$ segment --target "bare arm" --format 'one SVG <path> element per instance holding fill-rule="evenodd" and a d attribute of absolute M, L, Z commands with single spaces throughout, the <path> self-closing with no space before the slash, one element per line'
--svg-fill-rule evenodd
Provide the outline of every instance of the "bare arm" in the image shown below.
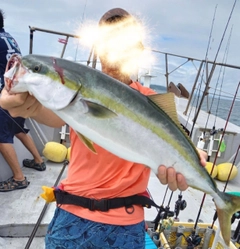
<path fill-rule="evenodd" d="M 8 110 L 10 114 L 14 117 L 21 116 L 25 118 L 26 118 L 30 117 L 34 119 L 38 122 L 52 127 L 60 127 L 64 125 L 64 121 L 60 119 L 57 115 L 50 110 L 44 107 L 32 96 L 28 93 L 11 94 L 11 95 L 7 92 L 5 88 L 4 88 L 1 93 L 0 102 L 0 106 L 4 109 Z"/>

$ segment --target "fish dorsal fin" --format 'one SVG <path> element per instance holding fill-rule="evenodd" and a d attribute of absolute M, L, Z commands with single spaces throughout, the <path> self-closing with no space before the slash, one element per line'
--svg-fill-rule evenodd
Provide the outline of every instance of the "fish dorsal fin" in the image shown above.
<path fill-rule="evenodd" d="M 181 125 L 178 119 L 176 107 L 175 102 L 175 96 L 172 92 L 168 92 L 170 93 L 158 94 L 148 95 L 147 97 L 156 105 L 164 111 L 172 120 L 178 127 L 186 137 L 200 158 L 199 154 L 195 146 L 189 137 L 186 132 Z"/>
<path fill-rule="evenodd" d="M 148 95 L 148 98 L 164 111 L 176 124 L 179 124 L 179 122 L 178 118 L 175 104 L 174 95 L 173 93 L 169 92 L 170 93 L 158 94 Z"/>
<path fill-rule="evenodd" d="M 80 133 L 76 131 L 75 131 L 79 139 L 83 142 L 85 146 L 95 154 L 97 154 L 96 150 L 95 150 L 93 142 L 89 139 Z"/>

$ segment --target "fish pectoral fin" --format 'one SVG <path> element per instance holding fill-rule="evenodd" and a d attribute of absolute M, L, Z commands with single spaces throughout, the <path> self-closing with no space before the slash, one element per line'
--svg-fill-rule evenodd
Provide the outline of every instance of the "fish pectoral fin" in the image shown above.
<path fill-rule="evenodd" d="M 95 150 L 93 142 L 89 139 L 80 133 L 76 131 L 75 131 L 79 138 L 89 150 L 90 150 L 95 154 L 97 154 L 96 150 Z"/>
<path fill-rule="evenodd" d="M 102 118 L 107 118 L 116 117 L 117 115 L 116 113 L 110 110 L 106 107 L 96 103 L 86 100 L 84 100 L 84 101 L 88 108 L 88 111 L 87 111 L 89 114 L 95 116 L 93 117 Z"/>

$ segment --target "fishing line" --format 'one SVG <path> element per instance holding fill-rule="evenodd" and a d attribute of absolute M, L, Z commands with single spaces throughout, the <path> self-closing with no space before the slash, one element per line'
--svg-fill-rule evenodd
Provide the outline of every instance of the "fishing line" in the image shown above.
<path fill-rule="evenodd" d="M 152 197 L 151 193 L 148 188 L 146 190 L 150 197 L 150 199 L 154 201 L 155 203 L 153 196 Z M 160 210 L 156 207 L 155 207 L 157 211 Z"/>
<path fill-rule="evenodd" d="M 28 119 L 32 126 L 36 134 L 43 146 L 45 146 L 45 144 L 42 139 L 33 121 L 31 118 L 28 118 Z"/>
<path fill-rule="evenodd" d="M 193 109 L 193 104 L 190 109 L 189 114 L 187 117 L 184 127 L 187 127 L 188 124 L 191 116 L 191 113 Z M 198 92 L 195 96 L 194 94 L 193 100 L 192 102 L 194 103 L 196 98 L 200 99 L 199 98 L 200 94 L 200 87 L 198 90 L 198 87 L 196 88 Z M 194 63 L 193 59 L 191 59 L 192 64 L 196 70 L 198 73 L 198 71 L 200 68 L 198 69 L 196 65 Z M 202 80 L 204 81 L 203 78 Z"/>
<path fill-rule="evenodd" d="M 170 211 L 170 204 L 172 199 L 173 191 L 171 193 L 168 203 L 166 207 L 164 207 L 164 204 L 166 197 L 167 192 L 169 188 L 167 185 L 163 199 L 162 204 L 161 204 L 159 209 L 157 209 L 158 211 L 156 218 L 151 222 L 154 223 L 154 230 L 159 233 L 162 233 L 160 232 L 163 227 L 162 226 L 162 222 L 161 224 L 160 220 L 165 220 L 169 218 L 174 216 L 174 212 L 172 211 Z"/>
<path fill-rule="evenodd" d="M 214 25 L 215 19 L 217 8 L 218 4 L 217 6 L 216 4 L 215 9 L 212 22 L 211 29 L 210 31 L 208 43 L 205 56 L 205 60 L 209 59 L 208 58 L 208 54 L 210 47 L 210 46 L 212 35 Z"/>
<path fill-rule="evenodd" d="M 187 126 L 190 116 L 191 113 L 193 109 L 194 103 L 196 102 L 195 106 L 196 106 L 195 110 L 195 114 L 194 114 L 195 116 L 197 112 L 197 108 L 199 104 L 201 89 L 203 82 L 206 84 L 206 82 L 204 82 L 204 78 L 205 68 L 206 66 L 206 71 L 207 69 L 207 65 L 208 55 L 210 47 L 211 39 L 212 39 L 212 35 L 215 19 L 217 7 L 217 5 L 216 4 L 215 10 L 213 16 L 211 27 L 210 33 L 209 36 L 208 43 L 205 56 L 205 67 L 204 66 L 202 72 L 201 76 L 200 83 L 199 83 L 197 88 L 196 89 L 197 93 L 194 97 L 193 100 L 193 104 L 189 114 L 188 119 L 186 125 Z M 192 134 L 192 130 L 190 133 L 190 138 Z"/>
<path fill-rule="evenodd" d="M 222 93 L 223 82 L 225 75 L 226 68 L 224 67 L 221 67 L 221 69 L 223 68 L 223 74 L 221 83 L 219 91 L 220 91 L 219 95 L 218 96 L 217 106 L 216 113 L 215 122 L 216 124 L 216 119 L 218 112 L 218 110 L 219 106 Z M 233 27 L 232 26 L 230 33 L 226 48 L 225 54 L 224 57 L 225 55 L 225 60 L 222 61 L 225 63 L 227 63 L 228 53 L 229 53 L 230 43 L 232 32 Z M 216 96 L 217 86 L 215 87 L 214 96 Z M 219 76 L 220 78 L 220 73 Z M 212 101 L 213 103 L 213 100 Z"/>
<path fill-rule="evenodd" d="M 165 192 L 161 206 L 163 206 L 163 205 L 165 201 L 168 190 L 168 186 L 167 185 Z M 155 202 L 152 195 L 151 194 L 148 188 L 147 187 L 147 191 L 151 199 Z M 158 212 L 159 210 L 159 208 L 155 207 Z"/>
<path fill-rule="evenodd" d="M 170 204 L 172 199 L 173 193 L 175 191 L 172 191 L 170 195 L 169 200 L 167 207 L 170 207 Z"/>
<path fill-rule="evenodd" d="M 169 187 L 167 185 L 165 192 L 162 203 L 162 206 L 164 204 L 166 197 Z"/>

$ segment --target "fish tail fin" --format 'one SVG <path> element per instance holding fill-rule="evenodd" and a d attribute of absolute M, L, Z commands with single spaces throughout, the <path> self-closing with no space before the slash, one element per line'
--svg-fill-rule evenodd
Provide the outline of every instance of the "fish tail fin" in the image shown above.
<path fill-rule="evenodd" d="M 240 211 L 240 196 L 238 195 L 221 192 L 219 192 L 219 194 L 221 198 L 224 203 L 215 202 L 217 210 L 218 218 L 221 231 L 224 241 L 229 247 L 231 236 L 231 219 L 234 213 Z"/>

